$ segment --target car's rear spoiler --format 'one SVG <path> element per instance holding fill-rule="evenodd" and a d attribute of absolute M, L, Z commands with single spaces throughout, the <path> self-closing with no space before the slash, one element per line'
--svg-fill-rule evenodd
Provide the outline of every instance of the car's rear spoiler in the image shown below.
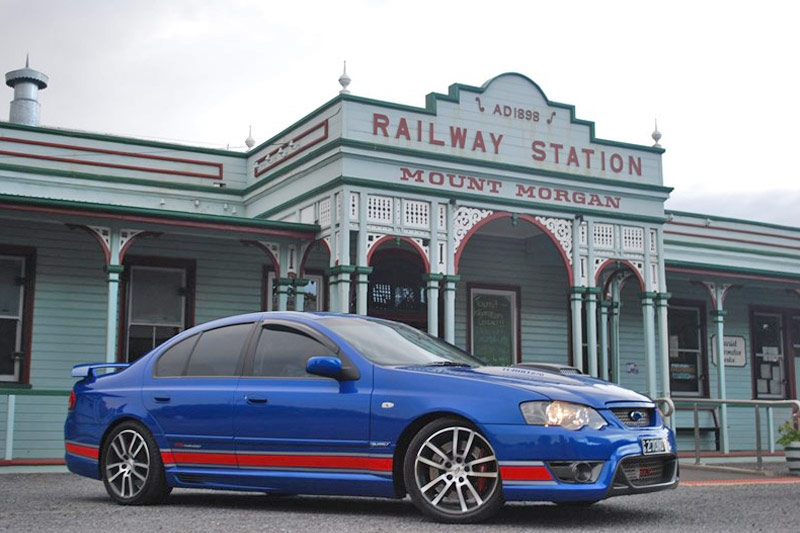
<path fill-rule="evenodd" d="M 131 365 L 128 363 L 90 363 L 86 364 L 81 364 L 73 366 L 71 373 L 72 377 L 80 378 L 95 377 L 97 369 L 114 368 L 124 369 Z"/>

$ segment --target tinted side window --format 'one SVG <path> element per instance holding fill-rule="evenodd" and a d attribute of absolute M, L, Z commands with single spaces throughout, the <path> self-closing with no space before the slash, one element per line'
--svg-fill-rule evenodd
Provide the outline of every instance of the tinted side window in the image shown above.
<path fill-rule="evenodd" d="M 194 335 L 168 348 L 159 358 L 156 364 L 155 373 L 155 377 L 176 377 L 182 375 L 194 347 L 200 335 Z"/>
<path fill-rule="evenodd" d="M 193 352 L 186 372 L 186 376 L 237 376 L 237 364 L 248 335 L 252 328 L 252 323 L 247 323 L 221 327 L 202 333 Z"/>
<path fill-rule="evenodd" d="M 316 377 L 306 372 L 305 370 L 308 359 L 315 356 L 336 356 L 331 350 L 319 342 L 300 331 L 286 326 L 271 325 L 263 328 L 256 350 L 253 367 L 253 376 L 269 377 Z"/>

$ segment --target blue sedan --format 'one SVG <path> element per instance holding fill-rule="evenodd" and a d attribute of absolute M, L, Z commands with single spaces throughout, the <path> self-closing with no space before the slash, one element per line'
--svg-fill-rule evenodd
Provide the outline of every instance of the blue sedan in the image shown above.
<path fill-rule="evenodd" d="M 130 365 L 101 363 L 75 366 L 73 376 L 81 378 L 73 388 L 65 428 L 66 463 L 71 472 L 103 481 L 110 498 L 123 505 L 153 504 L 163 500 L 174 487 L 258 491 L 274 494 L 319 494 L 402 498 L 407 494 L 420 511 L 440 522 L 473 522 L 489 518 L 507 501 L 550 501 L 560 504 L 586 505 L 612 496 L 656 491 L 677 487 L 678 473 L 674 436 L 651 399 L 618 386 L 552 365 L 485 366 L 480 360 L 448 344 L 402 324 L 355 315 L 292 313 L 259 313 L 221 319 L 184 331 Z"/>

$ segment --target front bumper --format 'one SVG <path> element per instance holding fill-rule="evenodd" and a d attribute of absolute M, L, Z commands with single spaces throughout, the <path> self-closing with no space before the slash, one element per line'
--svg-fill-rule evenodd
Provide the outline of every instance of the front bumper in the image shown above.
<path fill-rule="evenodd" d="M 646 493 L 675 488 L 680 480 L 674 436 L 671 430 L 662 426 L 643 429 L 627 429 L 608 427 L 601 430 L 589 430 L 571 431 L 558 428 L 515 425 L 489 425 L 484 428 L 495 449 L 502 470 L 504 465 L 538 465 L 538 472 L 550 472 L 528 481 L 519 479 L 503 480 L 503 491 L 506 501 L 532 501 L 581 502 L 596 501 L 618 495 Z M 602 467 L 593 482 L 584 483 L 560 481 L 548 464 L 552 462 L 580 462 L 602 463 Z M 665 454 L 643 455 L 642 441 L 646 438 L 666 438 L 670 446 Z"/>

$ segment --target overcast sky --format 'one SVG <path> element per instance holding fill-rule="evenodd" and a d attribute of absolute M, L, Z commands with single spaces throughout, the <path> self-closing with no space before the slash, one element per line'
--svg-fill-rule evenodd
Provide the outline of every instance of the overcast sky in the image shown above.
<path fill-rule="evenodd" d="M 0 0 L 0 67 L 4 72 L 21 67 L 29 51 L 32 66 L 50 75 L 50 87 L 41 93 L 42 125 L 219 147 L 243 148 L 249 125 L 260 143 L 336 95 L 343 60 L 347 60 L 352 94 L 422 107 L 427 92 L 445 92 L 452 82 L 479 85 L 499 73 L 516 70 L 537 82 L 551 101 L 575 105 L 578 118 L 594 121 L 599 138 L 650 145 L 655 118 L 662 136 L 665 185 L 675 187 L 667 208 L 800 226 L 800 192 L 796 134 L 800 120 L 800 79 L 797 55 L 800 50 L 800 32 L 791 2 L 611 1 L 595 2 L 501 0 L 448 2 L 432 0 L 313 1 L 197 0 L 58 1 Z M 13 91 L 4 86 L 6 103 Z M 0 116 L 7 120 L 7 103 Z"/>

